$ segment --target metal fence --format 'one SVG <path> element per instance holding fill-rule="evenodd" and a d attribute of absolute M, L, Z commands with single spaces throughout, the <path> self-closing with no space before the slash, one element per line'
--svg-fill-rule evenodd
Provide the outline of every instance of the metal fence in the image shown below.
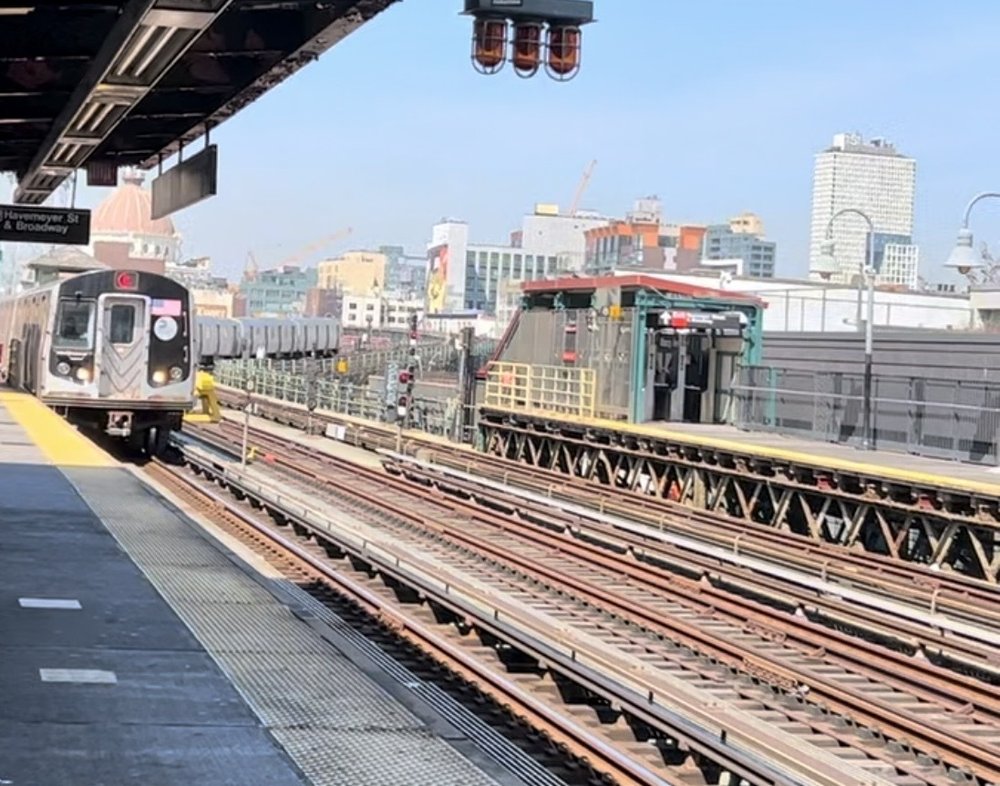
<path fill-rule="evenodd" d="M 593 417 L 595 413 L 595 372 L 591 369 L 583 369 L 501 362 L 494 362 L 488 366 L 485 394 L 485 402 L 488 407 L 510 411 L 531 411 L 559 413 L 576 417 Z"/>
<path fill-rule="evenodd" d="M 296 361 L 304 366 L 293 372 L 276 367 L 281 361 L 226 361 L 215 366 L 214 377 L 218 384 L 242 390 L 246 389 L 248 381 L 252 380 L 255 394 L 304 405 L 313 397 L 317 410 L 387 423 L 394 423 L 396 418 L 396 400 L 388 400 L 385 392 L 341 378 L 325 378 L 317 360 L 312 376 L 304 371 L 308 361 Z M 407 427 L 459 441 L 471 441 L 474 437 L 473 430 L 463 427 L 462 406 L 458 397 L 447 400 L 413 397 Z"/>
<path fill-rule="evenodd" d="M 872 422 L 874 448 L 903 451 L 917 455 L 993 465 L 1000 464 L 1000 385 L 987 383 L 876 375 L 872 387 Z M 761 366 L 742 368 L 735 388 L 736 406 L 734 419 L 740 428 L 776 432 L 835 443 L 860 444 L 862 438 L 863 378 L 861 374 L 833 372 L 817 372 Z"/>

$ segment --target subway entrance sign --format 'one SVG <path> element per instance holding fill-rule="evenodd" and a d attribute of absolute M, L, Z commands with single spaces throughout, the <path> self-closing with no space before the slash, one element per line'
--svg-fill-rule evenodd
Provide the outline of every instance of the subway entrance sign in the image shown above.
<path fill-rule="evenodd" d="M 44 208 L 27 205 L 21 206 L 0 205 L 0 241 L 47 244 L 85 245 L 89 243 L 91 214 L 89 210 Z"/>

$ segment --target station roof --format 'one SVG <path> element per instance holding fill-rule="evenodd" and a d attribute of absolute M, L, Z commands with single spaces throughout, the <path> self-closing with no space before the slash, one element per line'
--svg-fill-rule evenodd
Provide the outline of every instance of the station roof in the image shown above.
<path fill-rule="evenodd" d="M 694 298 L 743 303 L 750 305 L 764 306 L 764 302 L 755 296 L 745 293 L 704 287 L 648 275 L 635 274 L 633 275 L 584 277 L 565 277 L 553 279 L 528 281 L 522 284 L 522 291 L 527 294 L 534 294 L 564 292 L 588 292 L 603 289 L 620 288 L 624 290 L 634 290 L 645 289 L 668 295 L 678 295 Z"/>
<path fill-rule="evenodd" d="M 16 172 L 19 182 L 15 202 L 41 205 L 71 172 L 90 161 L 148 168 L 243 108 L 398 0 L 0 0 L 0 171 Z"/>

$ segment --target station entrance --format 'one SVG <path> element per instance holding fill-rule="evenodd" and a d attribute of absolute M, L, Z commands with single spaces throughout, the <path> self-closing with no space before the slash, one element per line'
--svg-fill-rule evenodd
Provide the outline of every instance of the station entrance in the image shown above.
<path fill-rule="evenodd" d="M 646 320 L 656 322 L 655 327 L 646 327 L 648 332 L 645 377 L 648 381 L 641 420 L 698 423 L 717 423 L 726 421 L 733 401 L 733 388 L 744 347 L 747 318 L 740 312 L 715 313 L 704 311 L 662 311 L 651 313 Z"/>

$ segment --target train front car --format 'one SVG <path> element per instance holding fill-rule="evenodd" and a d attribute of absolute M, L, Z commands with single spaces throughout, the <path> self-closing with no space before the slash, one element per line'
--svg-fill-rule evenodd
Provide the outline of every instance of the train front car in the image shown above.
<path fill-rule="evenodd" d="M 43 341 L 41 357 L 44 369 L 36 395 L 48 405 L 66 414 L 69 419 L 128 440 L 152 454 L 163 453 L 171 431 L 181 430 L 183 413 L 192 407 L 194 386 L 190 295 L 182 285 L 157 274 L 126 271 L 98 271 L 67 278 L 54 288 L 50 327 Z"/>

